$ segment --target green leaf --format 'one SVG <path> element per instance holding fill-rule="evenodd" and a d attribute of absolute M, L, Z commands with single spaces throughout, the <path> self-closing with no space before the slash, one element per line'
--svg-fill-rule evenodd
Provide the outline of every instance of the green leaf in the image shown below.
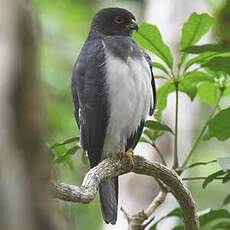
<path fill-rule="evenodd" d="M 230 171 L 227 171 L 227 172 L 222 181 L 222 183 L 226 183 L 230 181 Z"/>
<path fill-rule="evenodd" d="M 65 158 L 65 162 L 68 166 L 71 171 L 75 170 L 74 169 L 74 165 L 75 166 L 74 162 L 70 155 L 66 155 Z"/>
<path fill-rule="evenodd" d="M 204 137 L 204 140 L 207 140 L 213 137 L 216 137 L 218 140 L 223 141 L 228 139 L 229 137 L 230 139 L 230 124 L 229 120 L 230 114 L 230 107 L 227 107 L 229 108 L 223 110 L 218 113 L 209 121 L 208 125 L 208 129 Z"/>
<path fill-rule="evenodd" d="M 207 187 L 207 185 L 213 181 L 218 177 L 223 175 L 226 173 L 222 170 L 218 171 L 210 175 L 204 180 L 203 185 L 202 184 L 203 189 Z"/>
<path fill-rule="evenodd" d="M 168 66 L 168 67 L 172 68 L 173 66 L 173 58 L 170 50 L 167 45 L 163 42 L 162 37 L 158 29 L 155 25 L 147 24 L 148 23 L 143 23 L 139 28 L 138 32 L 134 32 L 133 35 L 134 40 L 141 46 L 146 49 L 153 53 L 163 60 Z"/>
<path fill-rule="evenodd" d="M 221 222 L 217 224 L 212 227 L 212 230 L 217 230 L 215 229 L 221 230 L 219 229 L 228 230 L 230 229 L 230 222 L 228 221 L 223 221 L 225 222 Z"/>
<path fill-rule="evenodd" d="M 196 86 L 195 86 L 189 81 L 184 80 L 185 81 L 181 80 L 183 81 L 180 81 L 179 87 L 179 91 L 184 93 L 190 97 L 191 101 L 193 101 L 196 96 L 197 92 L 197 90 Z"/>
<path fill-rule="evenodd" d="M 162 113 L 165 108 L 167 104 L 167 99 L 169 94 L 174 91 L 175 87 L 172 81 L 169 81 L 167 82 L 158 88 L 157 93 L 157 111 L 156 116 L 155 114 L 156 119 L 160 120 L 161 118 Z"/>
<path fill-rule="evenodd" d="M 228 170 L 230 170 L 230 157 L 225 157 L 223 158 L 218 158 L 218 162 L 222 169 L 222 170 L 226 172 Z"/>
<path fill-rule="evenodd" d="M 217 162 L 217 160 L 210 160 L 212 161 L 202 162 L 197 162 L 192 164 L 187 167 L 186 168 L 186 169 L 195 167 L 203 165 L 206 165 Z"/>
<path fill-rule="evenodd" d="M 72 155 L 76 153 L 76 151 L 80 149 L 80 146 L 78 145 L 76 145 L 68 149 L 66 153 L 64 154 L 67 155 Z"/>
<path fill-rule="evenodd" d="M 64 155 L 67 150 L 65 146 L 61 145 L 62 146 L 57 146 L 56 148 L 52 149 L 51 150 L 54 155 L 55 156 L 59 156 Z"/>
<path fill-rule="evenodd" d="M 145 127 L 146 127 L 153 130 L 163 131 L 167 131 L 172 133 L 173 135 L 173 132 L 171 128 L 170 128 L 166 125 L 156 121 L 151 120 L 147 120 L 145 123 Z"/>
<path fill-rule="evenodd" d="M 81 160 L 84 165 L 88 166 L 89 164 L 89 160 L 87 154 L 84 152 L 82 152 L 81 156 Z"/>
<path fill-rule="evenodd" d="M 224 209 L 213 210 L 211 209 L 210 211 L 200 216 L 199 215 L 199 219 L 200 225 L 201 227 L 215 220 L 221 219 L 224 218 L 230 218 L 230 212 L 228 210 Z"/>
<path fill-rule="evenodd" d="M 184 52 L 195 54 L 199 54 L 202 53 L 211 52 L 226 53 L 230 52 L 230 47 L 228 46 L 226 46 L 218 44 L 207 44 L 199 46 L 195 46 L 185 47 L 187 48 L 183 49 L 183 53 Z"/>
<path fill-rule="evenodd" d="M 145 128 L 143 134 L 145 135 L 142 135 L 142 138 L 144 138 L 142 142 L 146 142 L 147 143 L 152 144 L 152 142 L 159 138 L 161 136 L 162 136 L 163 133 L 155 130 L 150 130 L 152 129 Z"/>
<path fill-rule="evenodd" d="M 198 86 L 198 88 L 197 92 L 200 99 L 205 103 L 211 104 L 211 105 L 216 103 L 217 99 L 218 101 L 219 93 L 220 93 L 218 87 L 214 84 L 210 82 L 204 82 Z"/>
<path fill-rule="evenodd" d="M 80 138 L 78 137 L 71 137 L 63 141 L 55 143 L 49 147 L 51 148 L 49 149 L 52 149 L 60 146 L 74 142 L 76 142 L 80 140 Z"/>
<path fill-rule="evenodd" d="M 148 137 L 147 139 L 144 135 L 142 135 L 139 141 L 140 142 L 151 144 L 152 144 L 151 139 L 150 141 Z"/>
<path fill-rule="evenodd" d="M 223 201 L 222 205 L 226 205 L 230 203 L 230 194 L 228 194 Z"/>
<path fill-rule="evenodd" d="M 204 64 L 208 60 L 213 57 L 217 55 L 216 53 L 210 52 L 206 52 L 208 53 L 203 53 L 190 59 L 185 65 L 185 70 L 186 70 L 190 67 L 195 64 Z"/>
<path fill-rule="evenodd" d="M 158 228 L 156 228 L 158 224 L 159 223 L 163 220 L 169 217 L 175 217 L 182 218 L 183 216 L 183 214 L 181 208 L 176 208 L 174 209 L 166 215 L 161 218 L 152 226 L 151 227 L 150 229 L 152 230 L 156 230 Z"/>
<path fill-rule="evenodd" d="M 230 74 L 230 57 L 214 57 L 204 64 L 203 65 L 203 66 L 208 68 L 214 71 L 218 71 L 223 72 L 227 74 Z"/>
<path fill-rule="evenodd" d="M 168 75 L 168 71 L 165 66 L 160 63 L 156 62 L 152 62 L 151 65 L 151 66 L 161 70 L 162 71 Z"/>
<path fill-rule="evenodd" d="M 72 162 L 71 164 L 71 162 L 70 155 L 72 155 L 76 153 L 76 151 L 80 149 L 80 146 L 76 145 L 74 146 L 73 146 L 66 151 L 61 154 L 60 154 L 55 157 L 53 162 L 56 163 L 58 163 L 67 162 L 65 163 L 69 164 L 70 169 L 71 167 Z"/>
<path fill-rule="evenodd" d="M 180 43 L 181 49 L 184 49 L 189 46 L 193 45 L 199 41 L 203 36 L 205 34 L 206 34 L 213 24 L 214 23 L 214 19 L 207 14 L 206 13 L 200 14 L 193 12 L 186 23 L 184 23 L 182 30 L 182 34 Z M 187 53 L 183 53 L 180 63 L 184 63 L 183 62 L 187 55 Z"/>
<path fill-rule="evenodd" d="M 168 80 L 166 77 L 158 75 L 154 75 L 154 79 L 159 79 Z"/>
<path fill-rule="evenodd" d="M 230 86 L 228 87 L 224 90 L 224 94 L 222 95 L 226 96 L 230 96 Z"/>
<path fill-rule="evenodd" d="M 214 82 L 214 80 L 211 76 L 204 72 L 198 71 L 191 71 L 182 76 L 179 86 L 179 90 L 187 94 L 190 98 L 192 100 L 194 99 L 197 93 L 197 88 L 198 84 L 202 83 L 203 82 Z"/>
<path fill-rule="evenodd" d="M 192 84 L 196 84 L 202 82 L 206 82 L 206 81 L 210 82 L 214 82 L 213 76 L 212 76 L 209 74 L 205 72 L 195 70 L 195 71 L 188 72 L 184 75 L 183 76 L 183 80 L 188 81 Z"/>
<path fill-rule="evenodd" d="M 57 157 L 56 157 L 53 162 L 55 164 L 61 163 L 65 161 L 65 155 Z"/>
<path fill-rule="evenodd" d="M 172 230 L 184 230 L 185 229 L 184 225 L 179 225 L 175 226 Z"/>
<path fill-rule="evenodd" d="M 181 208 L 176 208 L 174 209 L 165 216 L 166 217 L 175 217 L 182 218 L 183 216 L 183 214 Z"/>

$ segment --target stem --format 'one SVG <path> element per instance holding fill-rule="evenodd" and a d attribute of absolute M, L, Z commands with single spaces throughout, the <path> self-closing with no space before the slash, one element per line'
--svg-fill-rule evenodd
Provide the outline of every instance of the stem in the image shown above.
<path fill-rule="evenodd" d="M 178 101 L 179 103 L 178 90 L 179 83 L 180 82 L 176 81 L 173 83 L 175 84 L 176 98 L 175 106 L 176 106 L 175 123 L 175 130 L 174 147 L 174 159 L 173 168 L 175 169 L 179 167 L 178 156 L 178 110 L 179 106 Z"/>
<path fill-rule="evenodd" d="M 209 177 L 204 177 L 206 176 L 202 177 L 186 177 L 181 179 L 185 181 L 190 180 L 204 180 L 208 178 Z M 214 179 L 221 180 L 225 178 L 226 177 L 217 177 Z"/>
<path fill-rule="evenodd" d="M 213 110 L 209 116 L 202 129 L 201 130 L 201 131 L 193 145 L 192 148 L 189 153 L 182 165 L 181 167 L 184 168 L 187 164 L 196 148 L 200 142 L 203 135 L 206 130 L 210 119 L 212 118 L 216 111 L 219 105 L 219 103 L 224 91 L 220 89 L 220 94 L 217 101 L 216 102 L 216 103 Z"/>
<path fill-rule="evenodd" d="M 156 143 L 152 143 L 152 145 L 158 154 L 161 160 L 162 164 L 166 166 L 167 164 L 164 157 L 162 153 L 159 149 L 155 144 Z"/>

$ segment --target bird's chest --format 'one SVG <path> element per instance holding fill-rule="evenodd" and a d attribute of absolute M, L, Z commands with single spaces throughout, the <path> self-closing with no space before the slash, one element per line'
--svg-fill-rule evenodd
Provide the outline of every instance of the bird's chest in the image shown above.
<path fill-rule="evenodd" d="M 106 85 L 108 92 L 110 109 L 109 116 L 109 120 L 107 130 L 107 135 L 113 137 L 113 141 L 122 143 L 120 145 L 125 145 L 127 140 L 137 129 L 141 121 L 141 120 L 145 119 L 149 111 L 151 100 L 152 102 L 151 77 L 150 70 L 148 64 L 144 58 L 145 57 L 137 58 L 128 57 L 126 61 L 123 60 L 107 52 L 106 59 Z"/>

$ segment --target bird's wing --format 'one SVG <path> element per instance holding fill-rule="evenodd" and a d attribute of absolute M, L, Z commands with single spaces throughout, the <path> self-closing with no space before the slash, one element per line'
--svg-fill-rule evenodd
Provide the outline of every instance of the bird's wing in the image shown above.
<path fill-rule="evenodd" d="M 99 163 L 101 157 L 105 136 L 108 120 L 108 112 L 107 93 L 105 87 L 105 73 L 104 69 L 105 61 L 105 56 L 102 41 L 100 40 L 94 40 L 86 42 L 76 63 L 73 70 L 72 85 L 72 91 L 73 101 L 75 108 L 75 115 L 79 128 L 80 126 L 81 139 L 81 143 L 84 150 L 87 151 L 89 158 L 91 167 L 93 167 Z"/>
<path fill-rule="evenodd" d="M 144 126 L 144 120 L 142 120 L 137 129 L 135 133 L 134 133 L 128 138 L 126 146 L 126 150 L 128 150 L 130 148 L 134 149 L 136 146 L 141 136 Z M 149 66 L 151 74 L 151 81 L 153 96 L 153 103 L 150 107 L 149 113 L 150 117 L 153 113 L 155 108 L 156 102 L 156 89 L 154 77 L 151 64 L 151 59 L 149 55 L 143 50 L 143 54 L 146 60 L 149 64 Z"/>
<path fill-rule="evenodd" d="M 128 139 L 126 145 L 126 151 L 131 148 L 134 149 L 138 143 L 140 138 L 141 137 L 144 126 L 144 120 L 142 120 L 140 124 L 135 133 L 132 134 Z"/>
<path fill-rule="evenodd" d="M 151 59 L 149 55 L 143 50 L 143 54 L 146 60 L 149 64 L 149 66 L 151 74 L 151 81 L 153 96 L 153 105 L 151 105 L 149 114 L 150 116 L 154 114 L 153 113 L 155 109 L 156 105 L 156 99 L 157 101 L 156 94 L 156 89 L 154 77 L 152 68 L 151 63 Z"/>

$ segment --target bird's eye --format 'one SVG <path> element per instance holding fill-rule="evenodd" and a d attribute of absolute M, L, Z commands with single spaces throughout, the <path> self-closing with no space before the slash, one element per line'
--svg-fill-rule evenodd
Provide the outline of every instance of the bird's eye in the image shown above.
<path fill-rule="evenodd" d="M 121 24 L 125 22 L 123 21 L 125 21 L 123 17 L 119 16 L 118 16 L 114 18 L 114 22 L 118 24 Z"/>

